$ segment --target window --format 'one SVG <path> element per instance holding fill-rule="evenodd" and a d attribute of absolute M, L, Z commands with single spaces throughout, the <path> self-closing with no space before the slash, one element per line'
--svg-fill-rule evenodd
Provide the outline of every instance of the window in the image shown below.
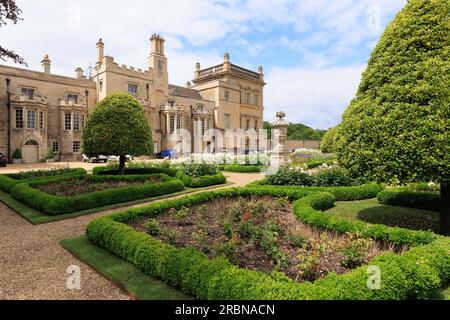
<path fill-rule="evenodd" d="M 73 141 L 73 153 L 79 153 L 81 149 L 81 142 L 79 141 Z"/>
<path fill-rule="evenodd" d="M 83 130 L 85 123 L 85 115 L 81 115 L 81 127 Z"/>
<path fill-rule="evenodd" d="M 229 91 L 225 91 L 224 96 L 225 100 L 227 100 L 228 101 L 230 96 L 230 92 Z"/>
<path fill-rule="evenodd" d="M 259 106 L 259 95 L 255 95 L 254 98 L 255 101 L 254 102 L 255 105 L 258 106 Z"/>
<path fill-rule="evenodd" d="M 79 113 L 77 112 L 76 111 L 73 115 L 73 130 L 75 131 L 79 131 L 80 129 Z"/>
<path fill-rule="evenodd" d="M 67 94 L 67 100 L 69 103 L 73 103 L 78 104 L 78 97 L 80 97 L 76 94 Z"/>
<path fill-rule="evenodd" d="M 40 111 L 39 114 L 39 128 L 40 130 L 44 130 L 44 112 Z"/>
<path fill-rule="evenodd" d="M 259 127 L 259 121 L 257 120 L 255 120 L 255 130 L 258 131 Z"/>
<path fill-rule="evenodd" d="M 250 121 L 248 118 L 246 121 L 246 128 L 244 129 L 249 130 L 250 126 Z"/>
<path fill-rule="evenodd" d="M 32 110 L 27 110 L 27 129 L 35 129 L 36 127 L 36 112 Z"/>
<path fill-rule="evenodd" d="M 59 153 L 59 143 L 58 141 L 54 141 L 53 143 L 52 141 L 52 151 L 55 153 Z"/>
<path fill-rule="evenodd" d="M 175 118 L 175 116 L 174 115 L 170 115 L 170 119 L 169 132 L 170 134 L 174 134 Z"/>
<path fill-rule="evenodd" d="M 230 116 L 229 114 L 225 114 L 224 117 L 224 128 L 226 129 L 230 129 Z"/>
<path fill-rule="evenodd" d="M 16 128 L 18 129 L 22 129 L 23 127 L 23 109 L 17 109 L 15 110 L 16 122 Z"/>
<path fill-rule="evenodd" d="M 34 99 L 34 89 L 30 88 L 21 88 L 21 93 L 27 95 L 30 100 Z"/>
<path fill-rule="evenodd" d="M 138 85 L 134 84 L 128 84 L 128 93 L 133 94 L 137 94 L 138 90 Z"/>
<path fill-rule="evenodd" d="M 246 95 L 246 104 L 251 104 L 251 95 L 252 94 L 248 93 Z"/>
<path fill-rule="evenodd" d="M 99 84 L 99 92 L 102 92 L 103 90 L 103 81 L 100 81 Z"/>
<path fill-rule="evenodd" d="M 70 112 L 66 112 L 65 115 L 65 130 L 71 130 L 71 114 Z"/>
<path fill-rule="evenodd" d="M 203 135 L 205 134 L 205 119 L 201 119 L 200 134 Z"/>
<path fill-rule="evenodd" d="M 176 133 L 179 134 L 181 133 L 181 116 L 179 115 L 177 115 L 176 129 Z"/>

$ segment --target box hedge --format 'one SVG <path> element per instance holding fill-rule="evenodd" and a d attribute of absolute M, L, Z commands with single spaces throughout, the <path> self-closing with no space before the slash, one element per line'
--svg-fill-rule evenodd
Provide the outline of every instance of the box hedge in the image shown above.
<path fill-rule="evenodd" d="M 422 192 L 417 192 L 405 189 L 400 188 L 396 189 L 387 189 L 380 192 L 377 197 L 379 203 L 385 205 L 397 206 L 431 210 L 440 212 L 440 195 L 436 193 Z"/>
<path fill-rule="evenodd" d="M 160 202 L 144 207 L 113 214 L 93 220 L 87 227 L 87 235 L 91 241 L 134 264 L 147 274 L 161 279 L 203 299 L 238 300 L 295 300 L 302 299 L 317 300 L 356 299 L 360 300 L 423 299 L 431 297 L 435 290 L 450 281 L 450 239 L 438 236 L 431 232 L 415 231 L 368 224 L 360 221 L 344 220 L 316 210 L 332 200 L 332 192 L 318 194 L 314 188 L 301 188 L 286 190 L 270 186 L 256 188 L 229 189 L 198 194 L 187 197 Z M 311 225 L 344 232 L 361 232 L 366 236 L 383 241 L 392 241 L 398 244 L 410 245 L 412 249 L 401 255 L 386 253 L 375 258 L 367 265 L 360 267 L 342 275 L 332 273 L 321 279 L 314 282 L 298 283 L 279 273 L 267 274 L 237 267 L 222 258 L 209 259 L 206 255 L 191 248 L 179 249 L 137 231 L 124 223 L 163 213 L 173 207 L 190 206 L 221 197 L 235 197 L 253 194 L 279 196 L 286 196 L 294 201 L 294 213 L 302 221 Z M 381 287 L 378 291 L 367 289 L 368 266 L 378 266 L 381 271 Z M 345 196 L 355 195 L 355 188 Z M 340 194 L 345 194 L 344 190 L 339 190 Z M 364 195 L 357 195 L 358 200 Z"/>
<path fill-rule="evenodd" d="M 28 179 L 20 179 L 20 173 L 16 174 L 12 174 L 0 175 L 0 190 L 10 193 L 13 187 L 18 184 L 28 182 L 45 181 L 54 179 L 58 177 L 67 177 L 83 175 L 87 175 L 86 170 L 81 168 L 74 169 L 69 169 L 65 170 L 66 173 L 58 175 L 54 175 L 37 177 Z M 51 170 L 48 171 L 51 172 Z"/>
<path fill-rule="evenodd" d="M 107 176 L 83 175 L 68 177 L 63 177 L 42 181 L 35 181 L 18 184 L 12 188 L 11 192 L 14 198 L 33 208 L 37 209 L 49 215 L 59 215 L 100 207 L 108 205 L 153 197 L 173 193 L 184 189 L 183 183 L 177 179 L 163 174 L 155 175 L 121 176 Z M 35 188 L 35 187 L 53 182 L 63 181 L 69 179 L 86 179 L 90 182 L 117 180 L 127 180 L 131 181 L 148 179 L 151 176 L 157 176 L 162 179 L 162 182 L 156 183 L 148 182 L 141 185 L 113 188 L 96 192 L 74 196 L 64 196 L 50 195 Z"/>
<path fill-rule="evenodd" d="M 192 188 L 198 188 L 227 183 L 226 182 L 226 177 L 220 172 L 214 175 L 210 175 L 197 177 L 192 177 L 186 174 L 182 171 L 178 171 L 176 175 L 176 178 L 180 180 L 184 183 L 185 186 Z"/>
<path fill-rule="evenodd" d="M 141 175 L 156 174 L 163 173 L 168 175 L 174 177 L 179 170 L 175 168 L 156 166 L 154 167 L 131 168 L 125 168 L 124 173 L 126 175 Z M 118 168 L 96 167 L 92 171 L 94 175 L 118 175 Z"/>
<path fill-rule="evenodd" d="M 262 172 L 260 171 L 267 167 L 260 165 L 252 165 L 231 164 L 227 165 L 223 165 L 219 166 L 219 169 L 223 171 L 230 172 L 249 173 L 255 173 Z"/>

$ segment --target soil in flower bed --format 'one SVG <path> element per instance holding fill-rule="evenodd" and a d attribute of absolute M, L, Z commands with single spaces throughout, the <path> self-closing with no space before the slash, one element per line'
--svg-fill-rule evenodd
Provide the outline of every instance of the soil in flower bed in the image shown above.
<path fill-rule="evenodd" d="M 225 256 L 232 263 L 241 267 L 268 273 L 278 271 L 297 281 L 312 281 L 322 277 L 331 272 L 341 274 L 368 262 L 377 255 L 385 251 L 400 252 L 408 248 L 397 248 L 392 245 L 376 243 L 372 240 L 352 235 L 321 231 L 305 225 L 295 218 L 290 204 L 285 198 L 261 197 L 254 196 L 241 198 L 223 198 L 188 208 L 172 209 L 168 212 L 151 219 L 145 218 L 137 222 L 130 222 L 131 226 L 140 231 L 148 233 L 158 239 L 177 247 L 193 247 L 212 257 Z"/>
<path fill-rule="evenodd" d="M 80 179 L 68 179 L 63 181 L 55 182 L 50 183 L 36 187 L 39 190 L 52 195 L 63 196 L 75 196 L 95 192 L 113 188 L 126 187 L 138 185 L 141 185 L 145 183 L 153 183 L 162 182 L 161 178 L 155 176 L 151 176 L 144 180 L 136 180 L 132 181 L 128 180 L 112 180 L 98 181 L 94 182 L 88 180 L 88 177 Z"/>

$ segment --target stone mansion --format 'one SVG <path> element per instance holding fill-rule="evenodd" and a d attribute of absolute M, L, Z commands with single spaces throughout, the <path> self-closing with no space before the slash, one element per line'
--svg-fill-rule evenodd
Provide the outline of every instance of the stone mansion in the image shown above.
<path fill-rule="evenodd" d="M 222 64 L 204 69 L 197 62 L 193 81 L 183 87 L 169 84 L 168 63 L 164 50 L 165 39 L 154 34 L 150 40 L 151 46 L 147 69 L 143 70 L 118 64 L 112 56 L 105 55 L 104 44 L 101 38 L 96 45 L 97 57 L 90 78 L 86 77 L 83 69 L 78 67 L 75 71 L 75 78 L 51 74 L 51 62 L 47 54 L 42 61 L 43 71 L 36 71 L 0 65 L 0 151 L 10 159 L 15 149 L 22 150 L 22 161 L 26 163 L 36 163 L 44 160 L 49 149 L 53 150 L 58 161 L 77 161 L 81 159 L 83 126 L 97 102 L 109 94 L 116 92 L 127 92 L 139 100 L 143 107 L 152 131 L 155 152 L 172 148 L 179 142 L 180 129 L 186 129 L 195 137 L 202 136 L 208 128 L 212 128 L 224 131 L 228 129 L 261 129 L 263 125 L 263 89 L 265 85 L 262 66 L 255 72 L 232 64 L 227 53 Z"/>

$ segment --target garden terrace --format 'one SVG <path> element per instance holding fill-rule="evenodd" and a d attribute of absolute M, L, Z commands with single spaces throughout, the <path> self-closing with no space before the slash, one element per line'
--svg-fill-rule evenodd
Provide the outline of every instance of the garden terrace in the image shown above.
<path fill-rule="evenodd" d="M 155 175 L 111 176 L 84 175 L 65 177 L 58 177 L 50 180 L 40 181 L 34 181 L 18 184 L 11 191 L 14 198 L 31 207 L 49 215 L 61 215 L 108 205 L 159 196 L 176 192 L 184 189 L 183 183 L 177 179 L 163 174 L 157 174 Z"/>
<path fill-rule="evenodd" d="M 205 193 L 157 203 L 141 208 L 113 214 L 93 220 L 87 227 L 87 235 L 91 241 L 135 265 L 146 274 L 160 279 L 202 299 L 375 299 L 392 299 L 429 298 L 441 287 L 450 280 L 450 239 L 425 231 L 416 231 L 343 219 L 320 211 L 333 207 L 335 199 L 344 200 L 366 199 L 374 197 L 381 189 L 377 186 L 369 186 L 325 188 L 290 188 L 286 189 L 269 186 L 262 186 L 254 188 L 230 189 Z M 268 274 L 264 272 L 241 268 L 223 257 L 214 258 L 195 248 L 178 248 L 136 229 L 144 219 L 162 219 L 157 215 L 166 215 L 172 210 L 175 215 L 186 208 L 181 216 L 188 215 L 204 205 L 225 199 L 247 197 L 251 196 L 266 197 L 283 197 L 292 202 L 293 214 L 301 223 L 311 227 L 343 234 L 348 233 L 363 239 L 370 239 L 384 243 L 391 243 L 398 247 L 407 246 L 412 248 L 401 255 L 390 252 L 380 254 L 368 263 L 343 274 L 331 273 L 316 281 L 299 283 L 279 272 Z M 377 290 L 367 289 L 368 266 L 375 266 L 381 270 L 381 287 Z M 146 229 L 151 231 L 151 223 L 146 223 Z"/>

